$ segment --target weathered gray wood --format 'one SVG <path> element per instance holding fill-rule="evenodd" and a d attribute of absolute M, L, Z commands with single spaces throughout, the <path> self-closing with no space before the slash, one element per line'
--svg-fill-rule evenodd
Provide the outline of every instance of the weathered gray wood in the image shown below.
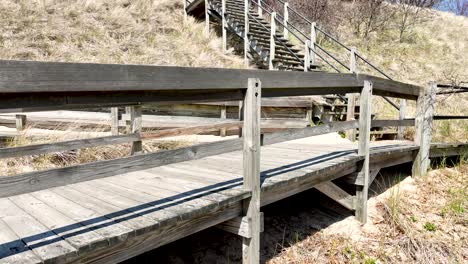
<path fill-rule="evenodd" d="M 206 37 L 208 37 L 210 32 L 210 26 L 209 9 L 209 1 L 207 0 L 205 0 L 205 24 L 204 33 Z"/>
<path fill-rule="evenodd" d="M 252 224 L 251 222 L 252 222 L 250 218 L 246 217 L 238 217 L 231 219 L 216 226 L 216 227 L 223 230 L 240 236 L 244 238 L 252 238 L 252 234 L 253 232 L 251 228 Z M 264 218 L 263 213 L 260 213 L 260 232 L 264 232 Z"/>
<path fill-rule="evenodd" d="M 348 94 L 347 98 L 348 100 L 347 107 L 347 111 L 346 120 L 349 121 L 355 120 L 355 108 L 356 104 L 355 103 L 356 99 L 355 94 Z M 346 136 L 350 141 L 354 142 L 356 139 L 356 129 L 350 129 L 346 131 Z"/>
<path fill-rule="evenodd" d="M 310 41 L 308 40 L 306 40 L 304 46 L 304 72 L 308 72 L 310 67 Z"/>
<path fill-rule="evenodd" d="M 225 14 L 226 16 L 226 0 L 222 0 L 222 21 L 222 44 L 223 52 L 226 52 L 227 50 L 227 24 Z"/>
<path fill-rule="evenodd" d="M 32 145 L 16 147 L 8 148 L 0 148 L 0 158 L 6 158 L 49 153 L 54 152 L 60 152 L 84 148 L 94 147 L 98 146 L 119 144 L 126 143 L 139 140 L 138 136 L 134 134 L 128 134 L 130 135 L 113 136 L 93 138 L 59 142 L 43 144 Z"/>
<path fill-rule="evenodd" d="M 413 177 L 426 176 L 430 163 L 430 144 L 432 136 L 432 124 L 437 84 L 432 82 L 422 89 L 419 98 L 418 96 L 415 123 L 415 131 L 414 144 L 420 147 L 413 164 L 412 173 Z"/>
<path fill-rule="evenodd" d="M 119 111 L 118 107 L 112 107 L 111 110 L 111 134 L 115 136 L 119 134 Z"/>
<path fill-rule="evenodd" d="M 220 119 L 222 120 L 226 120 L 227 116 L 227 108 L 226 106 L 222 106 L 221 108 Z M 220 135 L 221 137 L 225 137 L 226 135 L 226 128 L 221 128 L 220 131 Z"/>
<path fill-rule="evenodd" d="M 132 106 L 130 109 L 131 132 L 131 133 L 139 137 L 141 136 L 142 126 L 142 111 L 141 106 Z M 137 140 L 132 142 L 131 153 L 131 155 L 140 154 L 143 152 L 142 142 L 141 140 Z"/>
<path fill-rule="evenodd" d="M 415 122 L 415 120 L 413 119 L 405 119 L 403 120 L 372 120 L 371 123 L 371 127 L 397 127 L 414 126 Z"/>
<path fill-rule="evenodd" d="M 308 127 L 300 129 L 289 129 L 285 131 L 278 132 L 266 134 L 263 137 L 263 145 L 267 145 L 292 140 L 314 136 L 324 134 L 341 131 L 352 128 L 356 128 L 358 126 L 358 122 L 355 120 L 351 121 L 329 123 L 317 126 L 312 127 Z"/>
<path fill-rule="evenodd" d="M 252 78 L 248 80 L 248 86 L 245 97 L 244 102 L 243 153 L 244 185 L 245 189 L 251 191 L 251 197 L 243 202 L 243 214 L 250 219 L 249 225 L 251 232 L 251 238 L 243 238 L 243 263 L 250 264 L 259 263 L 260 259 L 260 196 L 261 189 L 260 188 L 260 126 L 261 104 L 261 80 Z"/>
<path fill-rule="evenodd" d="M 275 58 L 275 54 L 276 42 L 275 38 L 276 32 L 276 12 L 272 12 L 271 14 L 270 29 L 270 37 L 269 56 L 269 70 L 273 70 L 275 69 L 273 61 Z"/>
<path fill-rule="evenodd" d="M 317 40 L 316 26 L 316 22 L 312 22 L 311 25 L 311 29 L 310 42 L 311 40 L 310 48 L 311 48 L 310 52 L 310 56 L 311 62 L 312 64 L 316 64 L 316 56 L 315 52 L 316 48 L 315 48 Z"/>
<path fill-rule="evenodd" d="M 21 238 L 24 243 L 44 262 L 52 262 L 65 263 L 69 260 L 75 258 L 77 255 L 77 250 L 67 242 L 58 236 L 36 220 L 35 218 L 28 214 L 8 199 L 0 199 L 0 219 L 7 224 L 11 231 Z M 43 243 L 45 244 L 42 246 L 37 246 Z"/>
<path fill-rule="evenodd" d="M 20 237 L 14 233 L 2 219 L 0 219 L 0 262 L 4 264 L 18 264 L 16 263 L 33 264 L 39 263 L 41 262 L 40 258 L 35 255 L 25 243 L 24 243 Z"/>
<path fill-rule="evenodd" d="M 399 120 L 403 121 L 406 117 L 406 100 L 402 99 L 400 99 L 399 119 Z M 398 134 L 397 139 L 402 140 L 404 139 L 404 127 L 402 126 L 398 126 Z"/>
<path fill-rule="evenodd" d="M 250 44 L 248 35 L 249 33 L 249 0 L 244 0 L 244 63 L 247 67 L 249 65 L 248 60 L 248 53 L 250 50 Z"/>
<path fill-rule="evenodd" d="M 122 173 L 150 168 L 168 164 L 178 162 L 201 158 L 237 150 L 242 148 L 242 139 L 234 139 L 225 141 L 196 145 L 178 149 L 138 155 L 125 158 L 96 162 L 38 172 L 26 173 L 9 177 L 0 177 L 0 197 L 4 197 L 24 193 L 55 187 L 88 180 L 106 177 Z"/>
<path fill-rule="evenodd" d="M 354 210 L 355 206 L 354 205 L 354 197 L 343 190 L 335 184 L 332 182 L 325 182 L 314 187 L 319 191 L 340 204 L 346 208 L 350 210 Z"/>
<path fill-rule="evenodd" d="M 208 132 L 212 131 L 216 131 L 220 129 L 224 129 L 224 130 L 232 128 L 236 128 L 242 126 L 244 122 L 238 121 L 240 122 L 230 122 L 220 123 L 212 125 L 197 126 L 193 127 L 182 128 L 170 129 L 162 130 L 154 132 L 145 132 L 141 134 L 141 139 L 153 139 L 160 138 L 177 136 L 186 135 L 194 135 Z"/>
<path fill-rule="evenodd" d="M 289 3 L 287 2 L 285 2 L 283 6 L 283 35 L 285 39 L 289 39 L 289 32 L 288 28 L 289 18 Z"/>
<path fill-rule="evenodd" d="M 355 210 L 356 217 L 361 223 L 365 224 L 367 220 L 367 203 L 369 183 L 370 150 L 370 139 L 371 117 L 372 113 L 371 110 L 373 86 L 372 82 L 366 80 L 360 96 L 360 107 L 359 130 L 358 155 L 364 156 L 364 160 L 359 172 L 360 177 L 364 178 L 363 186 L 356 186 L 356 212 Z"/>
<path fill-rule="evenodd" d="M 25 130 L 27 121 L 27 116 L 25 115 L 17 114 L 15 118 L 16 120 L 16 127 L 17 131 L 21 131 Z"/>

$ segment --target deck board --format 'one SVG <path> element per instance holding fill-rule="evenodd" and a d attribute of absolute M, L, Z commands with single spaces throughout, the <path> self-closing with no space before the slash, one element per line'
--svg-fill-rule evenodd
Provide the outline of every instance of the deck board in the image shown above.
<path fill-rule="evenodd" d="M 85 263 L 92 261 L 100 263 L 125 259 L 240 215 L 242 200 L 250 194 L 242 186 L 242 151 L 236 151 L 219 155 L 137 171 L 0 199 L 0 263 L 25 263 L 77 261 Z M 357 155 L 355 144 L 318 144 L 302 139 L 261 147 L 262 206 L 314 187 L 320 183 L 332 180 L 356 172 L 357 162 L 363 158 Z M 407 142 L 386 142 L 372 145 L 371 161 L 378 165 L 385 162 L 385 158 L 411 154 L 417 147 Z M 461 147 L 436 145 L 438 152 L 450 147 Z"/>

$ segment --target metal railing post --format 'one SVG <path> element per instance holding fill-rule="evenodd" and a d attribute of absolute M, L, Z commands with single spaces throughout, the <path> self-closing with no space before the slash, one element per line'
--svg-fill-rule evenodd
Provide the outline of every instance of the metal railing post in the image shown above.
<path fill-rule="evenodd" d="M 274 70 L 274 65 L 273 61 L 275 57 L 275 48 L 276 42 L 275 44 L 276 25 L 276 20 L 275 22 L 276 16 L 276 12 L 272 12 L 271 17 L 271 26 L 270 24 L 271 29 L 270 36 L 270 43 L 269 62 L 269 70 Z"/>
<path fill-rule="evenodd" d="M 283 19 L 284 17 L 283 25 L 284 23 L 283 34 L 285 39 L 289 39 L 289 32 L 287 26 L 288 26 L 289 16 L 289 3 L 287 2 L 285 2 L 284 7 Z"/>

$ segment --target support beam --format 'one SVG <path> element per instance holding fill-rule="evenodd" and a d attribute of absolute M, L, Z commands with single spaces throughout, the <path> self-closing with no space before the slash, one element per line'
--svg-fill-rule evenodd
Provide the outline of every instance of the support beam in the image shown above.
<path fill-rule="evenodd" d="M 22 131 L 26 129 L 27 121 L 27 117 L 26 115 L 18 114 L 15 117 L 16 123 L 16 127 L 17 131 Z"/>
<path fill-rule="evenodd" d="M 253 233 L 251 228 L 252 224 L 252 219 L 251 219 L 247 217 L 237 217 L 222 223 L 216 226 L 218 228 L 231 233 L 241 236 L 241 237 L 250 239 L 251 238 Z M 264 217 L 263 213 L 260 213 L 260 232 L 264 232 Z"/>
<path fill-rule="evenodd" d="M 204 33 L 206 37 L 208 37 L 210 32 L 209 25 L 210 21 L 209 14 L 209 1 L 207 0 L 205 0 L 205 26 Z"/>
<path fill-rule="evenodd" d="M 404 120 L 406 116 L 406 100 L 404 99 L 400 99 L 400 105 L 399 116 L 399 120 Z M 397 139 L 399 140 L 403 140 L 404 138 L 404 127 L 402 126 L 398 126 L 398 134 Z"/>
<path fill-rule="evenodd" d="M 119 134 L 119 112 L 118 107 L 112 107 L 111 110 L 111 134 L 114 136 Z"/>
<path fill-rule="evenodd" d="M 284 17 L 283 26 L 284 24 L 283 30 L 283 34 L 285 39 L 289 39 L 289 32 L 287 26 L 288 26 L 289 16 L 289 4 L 290 3 L 286 2 L 284 4 L 283 19 Z"/>
<path fill-rule="evenodd" d="M 354 210 L 355 207 L 354 204 L 355 197 L 349 194 L 332 182 L 330 181 L 331 182 L 326 182 L 319 185 L 315 187 L 319 191 L 335 201 L 340 204 L 346 208 L 350 210 Z"/>
<path fill-rule="evenodd" d="M 435 82 L 431 82 L 425 87 L 420 90 L 420 95 L 417 101 L 415 124 L 415 133 L 414 144 L 419 146 L 419 150 L 414 161 L 412 171 L 413 177 L 425 176 L 429 168 L 430 162 L 429 156 L 430 152 L 430 144 L 432 136 L 432 124 L 436 93 L 437 86 Z"/>
<path fill-rule="evenodd" d="M 131 133 L 140 136 L 142 129 L 142 111 L 141 106 L 131 106 L 130 109 L 131 132 Z M 135 141 L 132 143 L 131 154 L 132 155 L 137 154 L 141 154 L 142 152 L 142 142 L 140 139 L 139 141 Z"/>
<path fill-rule="evenodd" d="M 316 28 L 316 22 L 312 22 L 311 25 L 311 31 L 310 42 L 311 40 L 310 48 L 311 46 L 310 55 L 310 59 L 312 64 L 316 64 L 315 46 L 317 41 Z"/>
<path fill-rule="evenodd" d="M 361 223 L 365 224 L 367 220 L 367 203 L 369 183 L 370 149 L 370 139 L 371 117 L 372 89 L 372 82 L 368 81 L 364 81 L 364 85 L 360 97 L 360 109 L 359 128 L 359 132 L 358 155 L 363 156 L 364 160 L 359 171 L 359 177 L 363 177 L 363 186 L 356 186 L 356 209 L 355 213 L 356 217 Z"/>
<path fill-rule="evenodd" d="M 260 196 L 261 192 L 260 183 L 260 123 L 261 101 L 261 84 L 259 79 L 249 78 L 248 85 L 244 101 L 244 114 L 243 145 L 243 161 L 244 189 L 251 191 L 251 197 L 243 201 L 243 214 L 250 219 L 249 225 L 252 233 L 250 238 L 243 238 L 243 264 L 247 263 L 252 264 L 260 262 L 260 231 L 261 227 L 260 220 Z"/>
<path fill-rule="evenodd" d="M 227 116 L 227 109 L 226 105 L 222 105 L 224 106 L 221 106 L 221 110 L 220 117 L 221 120 L 226 120 Z M 222 128 L 221 130 L 220 128 L 220 135 L 221 137 L 225 137 L 227 132 L 227 129 L 226 128 Z"/>
<path fill-rule="evenodd" d="M 273 61 L 275 57 L 275 50 L 276 42 L 275 44 L 276 25 L 276 12 L 272 12 L 271 17 L 271 21 L 270 25 L 271 29 L 270 34 L 270 42 L 269 61 L 269 70 L 275 70 Z"/>
<path fill-rule="evenodd" d="M 227 52 L 227 24 L 225 14 L 226 16 L 226 0 L 222 0 L 222 46 L 223 52 Z"/>
<path fill-rule="evenodd" d="M 249 19 L 248 15 L 249 7 L 249 0 L 244 0 L 244 63 L 247 67 L 248 65 L 248 53 L 250 49 L 249 36 L 248 38 L 249 30 Z"/>

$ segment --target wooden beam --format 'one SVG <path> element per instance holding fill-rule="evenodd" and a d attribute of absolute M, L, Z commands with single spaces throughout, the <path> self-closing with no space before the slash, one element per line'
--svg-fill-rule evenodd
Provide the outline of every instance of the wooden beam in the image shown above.
<path fill-rule="evenodd" d="M 227 31 L 226 12 L 226 0 L 222 0 L 222 21 L 222 46 L 223 52 L 227 53 Z"/>
<path fill-rule="evenodd" d="M 349 194 L 332 182 L 330 181 L 331 182 L 327 182 L 317 185 L 315 188 L 327 196 L 332 199 L 346 208 L 350 210 L 354 210 L 355 208 L 354 202 L 355 198 L 355 197 Z"/>
<path fill-rule="evenodd" d="M 186 135 L 194 135 L 212 131 L 216 131 L 222 129 L 226 130 L 232 128 L 237 128 L 243 125 L 243 122 L 239 121 L 237 122 L 228 122 L 211 125 L 198 126 L 192 127 L 180 128 L 172 129 L 168 129 L 152 132 L 148 132 L 142 133 L 141 138 L 146 140 L 149 139 L 155 139 L 160 138 L 177 136 Z"/>
<path fill-rule="evenodd" d="M 348 100 L 347 107 L 347 111 L 346 120 L 349 121 L 355 120 L 355 109 L 356 105 L 355 102 L 356 98 L 355 94 L 348 94 L 347 98 Z M 346 136 L 350 141 L 354 142 L 356 139 L 356 129 L 350 129 L 346 131 Z"/>
<path fill-rule="evenodd" d="M 252 219 L 248 217 L 237 217 L 217 225 L 216 227 L 223 230 L 240 236 L 248 239 L 252 238 L 253 232 L 252 228 L 251 230 L 252 224 Z M 262 212 L 260 214 L 260 232 L 264 232 L 264 216 Z"/>
<path fill-rule="evenodd" d="M 339 122 L 334 122 L 312 127 L 309 127 L 297 129 L 289 129 L 284 131 L 272 133 L 267 134 L 263 135 L 263 145 L 275 144 L 276 143 L 303 138 L 319 135 L 346 130 L 347 129 L 354 128 L 358 127 L 358 122 L 355 120 L 351 121 Z"/>
<path fill-rule="evenodd" d="M 227 107 L 225 106 L 221 106 L 221 110 L 220 117 L 221 120 L 226 120 L 227 118 Z M 220 135 L 221 137 L 225 137 L 226 135 L 227 129 L 225 128 L 221 128 L 220 131 Z"/>
<path fill-rule="evenodd" d="M 372 98 L 373 84 L 369 81 L 365 81 L 360 97 L 360 107 L 359 130 L 358 155 L 365 156 L 364 160 L 359 172 L 360 177 L 364 178 L 363 186 L 356 186 L 356 212 L 355 210 L 356 217 L 361 223 L 365 224 L 367 220 L 367 205 L 369 182 L 370 151 L 370 139 L 371 117 L 372 113 L 371 110 Z"/>
<path fill-rule="evenodd" d="M 271 14 L 270 25 L 270 38 L 269 57 L 269 70 L 273 70 L 275 69 L 274 62 L 276 50 L 276 42 L 275 38 L 276 34 L 276 12 L 272 12 Z"/>
<path fill-rule="evenodd" d="M 405 119 L 403 120 L 372 120 L 371 123 L 371 127 L 397 127 L 414 126 L 415 122 L 415 120 L 413 119 Z"/>
<path fill-rule="evenodd" d="M 68 151 L 77 149 L 93 147 L 105 145 L 121 144 L 140 140 L 139 139 L 139 136 L 134 134 L 127 134 L 129 135 L 114 136 L 102 137 L 67 141 L 33 145 L 24 146 L 8 148 L 0 148 L 0 158 L 7 158 L 43 154 L 47 153 Z"/>
<path fill-rule="evenodd" d="M 436 93 L 437 84 L 431 81 L 421 92 L 420 96 L 418 97 L 417 104 L 415 124 L 415 135 L 414 144 L 419 146 L 419 150 L 414 161 L 412 171 L 413 178 L 414 177 L 426 176 L 430 163 L 429 154 L 430 156 L 430 143 L 432 135 L 432 124 Z"/>
<path fill-rule="evenodd" d="M 16 127 L 17 131 L 22 131 L 26 129 L 27 117 L 26 115 L 17 114 L 15 117 L 16 121 Z"/>
<path fill-rule="evenodd" d="M 141 106 L 133 106 L 131 107 L 130 108 L 130 115 L 131 129 L 131 133 L 137 135 L 139 138 L 142 130 L 142 111 Z M 139 140 L 137 141 L 133 141 L 132 144 L 131 151 L 131 155 L 140 154 L 141 154 L 143 150 L 142 146 L 142 142 L 143 141 Z"/>
<path fill-rule="evenodd" d="M 111 110 L 111 133 L 114 137 L 115 136 L 119 134 L 119 111 L 118 107 L 112 107 Z"/>
<path fill-rule="evenodd" d="M 399 119 L 399 120 L 403 121 L 406 117 L 406 100 L 402 99 L 400 99 Z M 398 134 L 397 139 L 402 140 L 404 139 L 404 127 L 402 126 L 398 126 Z"/>
<path fill-rule="evenodd" d="M 242 139 L 234 139 L 217 142 L 202 144 L 176 149 L 132 156 L 124 158 L 109 160 L 83 164 L 61 168 L 35 172 L 26 173 L 8 177 L 0 177 L 0 197 L 5 197 L 59 186 L 111 176 L 133 171 L 141 170 L 184 161 L 192 160 L 242 149 Z"/>
<path fill-rule="evenodd" d="M 243 138 L 243 164 L 244 186 L 245 190 L 251 191 L 251 197 L 244 200 L 243 207 L 243 214 L 250 219 L 249 225 L 252 234 L 250 238 L 243 238 L 243 263 L 248 264 L 260 263 L 260 231 L 261 227 L 260 216 L 260 196 L 261 192 L 260 181 L 260 126 L 261 104 L 261 83 L 259 79 L 249 78 L 248 85 L 244 101 L 244 117 Z"/>
<path fill-rule="evenodd" d="M 289 31 L 287 27 L 288 27 L 289 19 L 289 3 L 287 2 L 285 2 L 283 8 L 283 26 L 284 24 L 283 31 L 283 35 L 286 40 L 290 39 L 289 38 Z"/>
<path fill-rule="evenodd" d="M 250 43 L 248 35 L 249 33 L 249 19 L 248 15 L 249 11 L 249 0 L 244 0 L 244 63 L 247 67 L 249 65 L 248 60 L 248 53 L 250 50 Z"/>
<path fill-rule="evenodd" d="M 210 27 L 209 29 L 210 24 L 209 11 L 209 1 L 207 0 L 205 0 L 205 26 L 204 33 L 206 37 L 208 37 L 210 32 Z"/>

